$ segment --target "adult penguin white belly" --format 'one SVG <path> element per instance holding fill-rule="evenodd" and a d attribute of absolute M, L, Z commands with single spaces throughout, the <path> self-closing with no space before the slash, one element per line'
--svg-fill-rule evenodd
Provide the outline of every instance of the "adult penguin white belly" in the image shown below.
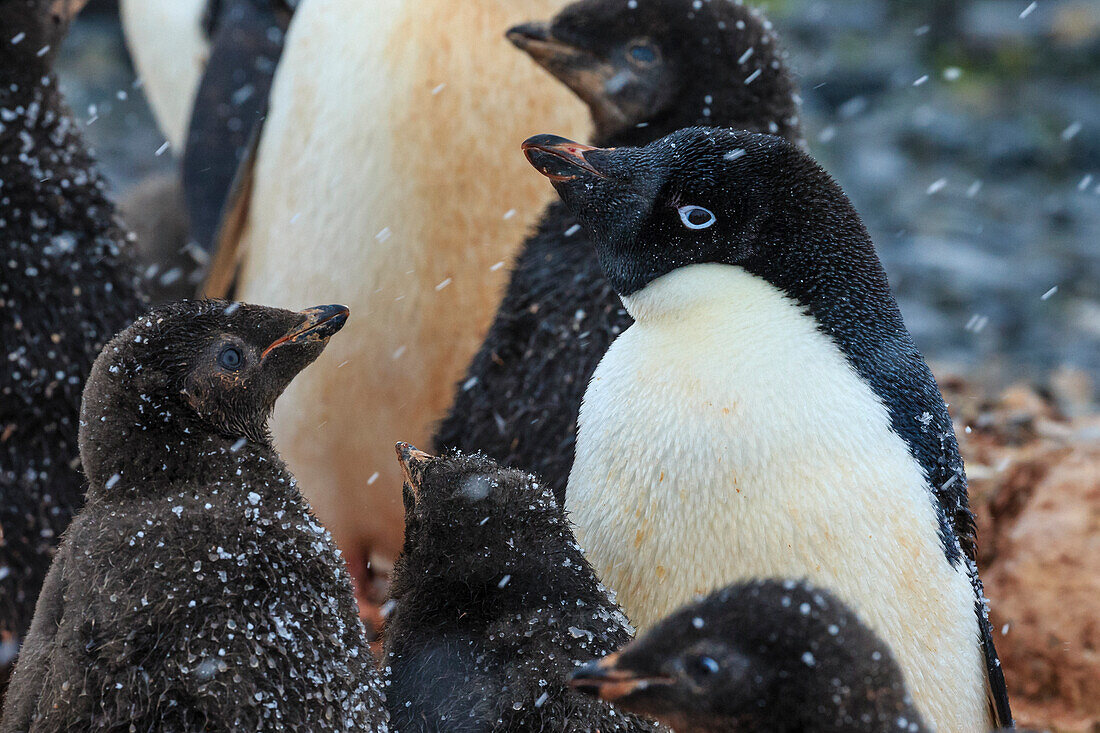
<path fill-rule="evenodd" d="M 206 62 L 209 50 L 208 41 L 202 29 L 201 22 L 208 0 L 120 0 L 120 13 L 128 47 L 158 125 L 177 154 L 182 154 L 194 99 Z"/>
<path fill-rule="evenodd" d="M 297 304 L 316 297 L 346 303 L 353 314 L 332 358 L 307 370 L 281 400 L 272 422 L 276 442 L 320 516 L 346 552 L 374 551 L 393 558 L 400 550 L 403 529 L 400 474 L 392 455 L 394 441 L 427 442 L 451 401 L 455 385 L 483 337 L 497 305 L 510 258 L 551 194 L 507 147 L 548 124 L 586 135 L 589 117 L 584 105 L 512 47 L 503 34 L 514 24 L 554 13 L 564 0 L 374 0 L 307 0 L 297 8 L 272 90 L 270 107 L 253 172 L 253 186 L 240 244 L 238 297 L 271 305 Z"/>

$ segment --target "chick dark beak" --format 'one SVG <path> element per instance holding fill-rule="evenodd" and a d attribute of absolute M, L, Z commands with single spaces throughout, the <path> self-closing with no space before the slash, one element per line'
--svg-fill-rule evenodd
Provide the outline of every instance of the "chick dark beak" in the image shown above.
<path fill-rule="evenodd" d="M 597 64 L 597 59 L 587 51 L 555 37 L 550 24 L 545 22 L 529 22 L 512 27 L 505 33 L 508 40 L 538 63 L 564 82 L 576 75 L 582 69 L 588 69 Z"/>
<path fill-rule="evenodd" d="M 413 491 L 414 495 L 418 495 L 420 482 L 425 466 L 434 458 L 429 454 L 405 442 L 399 442 L 394 445 L 398 460 L 401 467 L 405 484 Z"/>
<path fill-rule="evenodd" d="M 614 702 L 622 699 L 636 692 L 657 684 L 668 684 L 670 680 L 660 677 L 644 677 L 628 670 L 620 669 L 618 665 L 620 654 L 614 653 L 601 659 L 590 662 L 574 670 L 569 682 L 572 687 L 584 693 L 605 701 Z"/>
<path fill-rule="evenodd" d="M 550 24 L 543 22 L 531 22 L 515 26 L 506 32 L 506 38 L 577 94 L 583 100 L 591 104 L 594 99 L 605 95 L 603 86 L 617 72 L 614 67 L 586 49 L 556 37 Z"/>
<path fill-rule="evenodd" d="M 601 149 L 572 141 L 556 135 L 542 134 L 527 139 L 522 145 L 522 149 L 529 162 L 541 173 L 552 181 L 557 182 L 569 181 L 584 177 L 606 178 L 606 176 L 594 167 L 584 155 L 589 151 Z"/>
<path fill-rule="evenodd" d="M 632 124 L 631 120 L 643 113 L 643 109 L 624 108 L 620 92 L 623 87 L 640 81 L 634 69 L 624 62 L 614 63 L 583 46 L 556 36 L 550 23 L 532 22 L 513 27 L 506 34 L 509 40 L 572 91 L 589 106 L 598 128 L 610 132 Z"/>
<path fill-rule="evenodd" d="M 262 354 L 261 358 L 265 357 L 275 348 L 289 344 L 296 344 L 315 341 L 325 341 L 341 329 L 345 324 L 349 314 L 349 309 L 342 305 L 326 305 L 309 308 L 298 313 L 304 320 L 267 347 Z"/>

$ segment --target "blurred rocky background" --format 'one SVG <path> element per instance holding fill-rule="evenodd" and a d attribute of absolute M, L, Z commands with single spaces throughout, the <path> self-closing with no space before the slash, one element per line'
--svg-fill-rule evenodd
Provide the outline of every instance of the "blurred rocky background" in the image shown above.
<path fill-rule="evenodd" d="M 759 0 L 779 29 L 800 80 L 810 149 L 850 194 L 875 239 L 911 332 L 940 376 L 957 421 L 980 523 L 983 572 L 1018 718 L 1029 727 L 1100 732 L 1100 429 L 1093 386 L 1100 377 L 1100 0 Z M 92 0 L 65 47 L 60 72 L 72 107 L 84 123 L 118 195 L 130 194 L 137 183 L 157 175 L 155 186 L 169 186 L 176 163 L 145 104 L 141 87 L 129 63 L 111 0 Z M 171 277 L 172 267 L 159 267 L 158 277 Z"/>

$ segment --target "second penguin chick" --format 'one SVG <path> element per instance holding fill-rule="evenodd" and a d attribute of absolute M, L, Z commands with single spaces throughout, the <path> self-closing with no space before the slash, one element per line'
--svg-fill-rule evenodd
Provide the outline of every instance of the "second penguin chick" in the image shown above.
<path fill-rule="evenodd" d="M 916 733 L 928 730 L 912 705 L 900 671 L 887 645 L 860 621 L 850 609 L 829 592 L 800 581 L 760 580 L 729 586 L 679 610 L 619 652 L 582 667 L 573 674 L 573 686 L 626 709 L 660 719 L 678 733 L 733 733 L 737 731 L 768 731 L 772 733 Z"/>
<path fill-rule="evenodd" d="M 404 497 L 406 521 L 404 550 L 396 563 L 391 593 L 393 608 L 385 630 L 385 663 L 391 676 L 386 700 L 394 727 L 404 733 L 423 731 L 657 731 L 661 728 L 568 688 L 565 677 L 581 662 L 614 651 L 629 640 L 633 629 L 597 578 L 576 543 L 564 513 L 550 492 L 528 474 L 500 467 L 485 456 L 456 454 L 435 458 L 401 443 L 397 450 L 405 475 Z"/>
<path fill-rule="evenodd" d="M 344 306 L 325 306 L 298 312 L 213 301 L 185 301 L 155 309 L 114 338 L 98 356 L 85 388 L 80 427 L 81 461 L 89 483 L 86 507 L 72 522 L 48 575 L 9 690 L 0 732 L 15 733 L 73 730 L 282 730 L 385 731 L 387 718 L 374 665 L 357 612 L 347 571 L 328 533 L 318 523 L 272 444 L 265 424 L 278 396 L 298 373 L 315 360 L 348 316 Z"/>

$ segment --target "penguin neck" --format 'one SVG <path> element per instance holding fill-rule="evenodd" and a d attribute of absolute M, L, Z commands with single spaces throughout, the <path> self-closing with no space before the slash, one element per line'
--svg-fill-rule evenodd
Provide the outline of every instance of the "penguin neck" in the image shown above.
<path fill-rule="evenodd" d="M 158 428 L 136 425 L 130 430 L 110 420 L 102 425 L 117 436 L 117 440 L 82 440 L 81 460 L 89 482 L 89 498 L 151 497 L 184 485 L 200 494 L 205 487 L 246 482 L 257 467 L 286 472 L 281 460 L 269 442 L 229 437 L 177 423 Z"/>
<path fill-rule="evenodd" d="M 525 534 L 521 528 L 508 529 L 507 521 L 493 515 L 485 526 L 498 529 L 499 536 L 480 538 L 471 533 L 467 523 L 459 522 L 443 527 L 424 526 L 407 533 L 406 546 L 391 593 L 399 603 L 398 614 L 417 621 L 413 627 L 430 631 L 464 629 L 483 630 L 510 613 L 530 618 L 531 623 L 550 621 L 559 625 L 586 628 L 595 615 L 614 621 L 627 630 L 628 622 L 600 584 L 568 528 L 567 519 L 561 518 L 543 539 L 536 553 L 510 539 Z M 586 638 L 564 636 L 558 641 L 563 650 L 571 650 Z M 448 537 L 465 537 L 461 545 L 452 549 L 438 539 Z M 471 557 L 469 547 L 483 548 L 477 557 Z M 539 609 L 554 609 L 550 617 L 539 615 Z M 632 629 L 623 632 L 620 642 L 628 641 Z M 389 649 L 400 652 L 401 644 L 392 643 Z"/>
<path fill-rule="evenodd" d="M 246 469 L 255 463 L 285 469 L 266 431 L 250 438 L 224 435 L 211 430 L 187 405 L 144 393 L 137 380 L 126 378 L 120 369 L 116 374 L 101 358 L 94 366 L 84 394 L 79 432 L 81 462 L 89 483 L 89 496 L 154 495 L 173 485 L 185 483 L 195 489 L 230 481 L 241 481 Z"/>
<path fill-rule="evenodd" d="M 634 320 L 644 325 L 671 323 L 702 317 L 720 316 L 738 305 L 729 298 L 731 279 L 745 274 L 741 267 L 717 263 L 685 265 L 654 280 L 641 289 L 621 299 L 627 311 Z"/>
<path fill-rule="evenodd" d="M 719 99 L 708 104 L 705 100 L 711 97 L 705 90 L 697 94 L 681 93 L 675 100 L 645 119 L 627 125 L 612 127 L 597 125 L 593 135 L 593 144 L 598 147 L 641 147 L 684 128 L 693 127 L 721 127 L 777 135 L 796 143 L 801 143 L 802 136 L 793 84 L 775 90 L 770 104 L 762 105 L 757 101 L 746 99 Z"/>

